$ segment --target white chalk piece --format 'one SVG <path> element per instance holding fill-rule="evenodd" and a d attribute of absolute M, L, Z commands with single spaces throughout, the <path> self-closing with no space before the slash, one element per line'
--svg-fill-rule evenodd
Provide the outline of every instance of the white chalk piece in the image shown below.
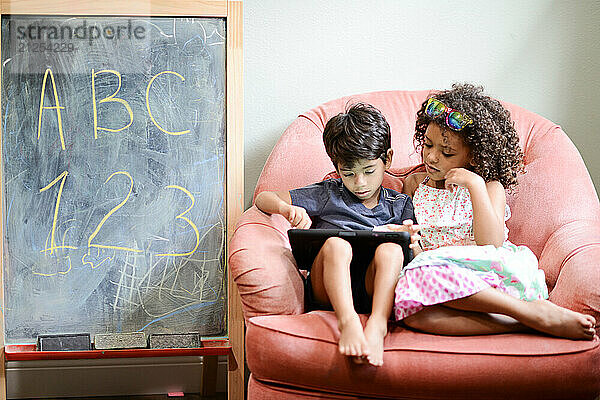
<path fill-rule="evenodd" d="M 104 350 L 115 349 L 142 348 L 147 348 L 147 340 L 145 332 L 132 332 L 129 333 L 96 334 L 94 337 L 94 345 L 95 349 L 100 349 Z"/>
<path fill-rule="evenodd" d="M 202 347 L 202 342 L 200 334 L 198 333 L 170 334 L 157 334 L 150 334 L 149 341 L 150 348 L 154 349 L 175 348 L 198 348 Z"/>

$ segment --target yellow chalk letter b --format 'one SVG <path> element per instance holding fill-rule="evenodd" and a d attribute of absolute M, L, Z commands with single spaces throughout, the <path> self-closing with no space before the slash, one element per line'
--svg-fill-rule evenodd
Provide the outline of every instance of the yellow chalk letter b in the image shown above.
<path fill-rule="evenodd" d="M 93 110 L 94 132 L 94 138 L 97 139 L 98 130 L 113 132 L 119 132 L 131 126 L 133 119 L 133 113 L 131 108 L 127 101 L 121 98 L 115 97 L 119 92 L 122 82 L 120 73 L 114 70 L 103 70 L 96 72 L 92 69 L 91 77 L 92 97 Z M 115 129 L 98 126 L 97 113 L 97 106 L 95 90 L 95 77 L 102 73 L 111 73 L 118 77 L 118 88 L 113 94 L 100 100 L 98 104 L 109 102 L 116 102 L 122 104 L 128 112 L 130 120 L 128 124 L 118 129 Z"/>

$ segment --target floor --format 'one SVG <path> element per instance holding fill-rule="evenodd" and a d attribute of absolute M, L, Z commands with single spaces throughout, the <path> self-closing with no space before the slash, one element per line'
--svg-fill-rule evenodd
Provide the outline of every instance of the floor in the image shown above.
<path fill-rule="evenodd" d="M 227 400 L 227 393 L 217 393 L 216 396 L 204 397 L 199 394 L 185 394 L 182 396 L 154 395 L 136 396 L 125 396 L 93 397 L 80 397 L 58 398 L 44 399 L 47 400 Z M 37 399 L 22 399 L 25 400 L 39 400 Z"/>

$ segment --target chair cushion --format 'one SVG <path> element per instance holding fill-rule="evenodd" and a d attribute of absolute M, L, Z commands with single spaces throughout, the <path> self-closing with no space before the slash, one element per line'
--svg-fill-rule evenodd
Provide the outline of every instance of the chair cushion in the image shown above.
<path fill-rule="evenodd" d="M 366 365 L 356 365 L 350 359 L 339 354 L 337 348 L 339 336 L 335 314 L 325 311 L 314 311 L 300 316 L 265 316 L 250 318 L 247 333 L 247 357 L 249 367 L 256 379 L 266 382 L 278 383 L 320 391 L 385 397 L 434 398 L 443 392 L 445 398 L 485 397 L 492 398 L 524 398 L 528 396 L 548 398 L 589 398 L 600 390 L 600 341 L 576 341 L 526 333 L 485 336 L 452 337 L 418 333 L 395 324 L 390 324 L 390 333 L 385 339 L 384 366 L 379 368 Z M 520 389 L 511 394 L 511 387 Z M 361 315 L 364 324 L 367 317 Z"/>

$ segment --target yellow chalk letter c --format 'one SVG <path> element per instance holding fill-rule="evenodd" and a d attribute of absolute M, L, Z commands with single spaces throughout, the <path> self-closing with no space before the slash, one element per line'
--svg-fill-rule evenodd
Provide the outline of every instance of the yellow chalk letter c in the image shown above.
<path fill-rule="evenodd" d="M 150 89 L 153 83 L 156 78 L 163 74 L 171 74 L 175 75 L 181 79 L 181 81 L 185 81 L 185 78 L 177 72 L 170 71 L 166 70 L 168 71 L 163 71 L 157 74 L 151 78 L 147 87 L 146 92 L 146 105 L 148 113 L 152 121 L 158 129 L 170 135 L 182 135 L 190 132 L 190 130 L 179 131 L 173 132 L 175 131 L 168 131 L 161 127 L 154 117 L 151 111 L 149 101 L 149 95 Z"/>

